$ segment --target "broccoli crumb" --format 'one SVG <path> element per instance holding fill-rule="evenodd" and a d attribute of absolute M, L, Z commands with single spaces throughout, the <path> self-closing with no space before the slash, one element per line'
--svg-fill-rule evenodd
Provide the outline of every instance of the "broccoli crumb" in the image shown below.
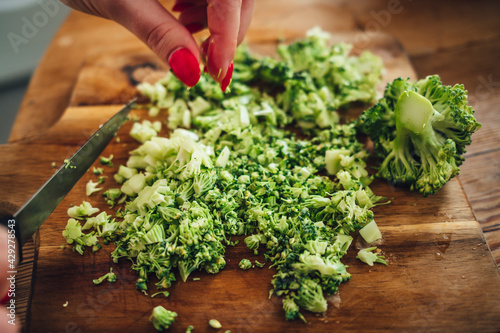
<path fill-rule="evenodd" d="M 102 165 L 106 165 L 112 167 L 114 166 L 112 162 L 114 155 L 112 154 L 108 157 L 101 156 L 100 158 L 100 162 Z"/>
<path fill-rule="evenodd" d="M 99 168 L 93 167 L 93 173 L 96 175 L 102 175 L 104 172 L 103 168 L 97 167 Z"/>
<path fill-rule="evenodd" d="M 222 327 L 221 323 L 217 320 L 215 319 L 211 319 L 209 322 L 209 324 L 212 328 L 217 329 L 223 328 Z"/>
<path fill-rule="evenodd" d="M 266 265 L 263 263 L 258 262 L 260 261 L 255 260 L 255 266 L 259 267 L 260 268 L 264 267 Z"/>

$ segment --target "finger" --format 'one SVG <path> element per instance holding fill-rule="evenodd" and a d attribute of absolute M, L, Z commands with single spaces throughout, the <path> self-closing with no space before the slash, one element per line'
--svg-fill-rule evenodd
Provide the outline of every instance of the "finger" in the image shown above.
<path fill-rule="evenodd" d="M 175 3 L 172 8 L 172 11 L 177 12 L 182 12 L 187 9 L 202 4 L 206 6 L 206 0 L 176 0 Z"/>
<path fill-rule="evenodd" d="M 119 1 L 115 0 L 104 0 L 93 2 L 89 0 L 82 0 L 80 5 L 74 8 L 82 11 L 114 20 L 129 30 L 150 47 L 164 62 L 168 63 L 175 75 L 188 86 L 193 86 L 198 82 L 200 75 L 200 54 L 196 43 L 190 33 L 156 0 L 148 1 L 126 0 Z M 70 4 L 74 4 L 74 1 L 69 1 Z"/>
<path fill-rule="evenodd" d="M 189 32 L 194 33 L 202 30 L 207 27 L 207 9 L 206 2 L 199 5 L 191 7 L 181 12 L 178 19 L 180 23 L 184 25 Z"/>
<path fill-rule="evenodd" d="M 254 8 L 255 0 L 242 0 L 242 4 L 240 18 L 240 28 L 238 34 L 237 43 L 239 44 L 243 41 L 246 34 L 250 25 L 253 14 Z"/>
<path fill-rule="evenodd" d="M 211 35 L 209 39 L 207 50 L 207 67 L 208 71 L 213 78 L 219 82 L 227 81 L 226 77 L 236 49 L 240 27 L 240 19 L 242 0 L 210 0 L 207 10 L 207 22 Z"/>

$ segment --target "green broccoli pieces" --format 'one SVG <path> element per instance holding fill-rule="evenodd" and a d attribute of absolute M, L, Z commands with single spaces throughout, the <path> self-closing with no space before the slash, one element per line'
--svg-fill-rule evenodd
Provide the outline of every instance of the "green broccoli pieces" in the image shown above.
<path fill-rule="evenodd" d="M 149 320 L 158 331 L 162 331 L 169 328 L 174 322 L 176 317 L 177 317 L 177 313 L 166 309 L 160 305 L 154 308 L 152 313 L 149 318 Z"/>
<path fill-rule="evenodd" d="M 357 256 L 355 257 L 372 267 L 374 263 L 380 263 L 386 265 L 388 265 L 386 261 L 384 256 L 380 255 L 377 251 L 377 247 L 369 247 L 371 248 L 366 248 L 359 251 Z"/>
<path fill-rule="evenodd" d="M 117 281 L 117 277 L 115 273 L 113 273 L 113 270 L 110 266 L 110 272 L 98 278 L 93 280 L 93 283 L 97 285 L 102 283 L 105 279 L 106 280 L 109 282 L 115 282 Z"/>
<path fill-rule="evenodd" d="M 239 268 L 243 270 L 247 270 L 251 268 L 253 266 L 250 260 L 246 259 L 242 259 L 239 264 Z"/>

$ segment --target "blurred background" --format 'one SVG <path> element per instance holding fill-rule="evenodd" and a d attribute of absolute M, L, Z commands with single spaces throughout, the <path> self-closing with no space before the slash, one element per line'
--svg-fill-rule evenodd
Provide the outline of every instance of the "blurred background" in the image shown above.
<path fill-rule="evenodd" d="M 0 145 L 7 142 L 12 126 L 32 73 L 57 29 L 67 16 L 70 10 L 59 2 L 55 0 L 0 0 L 0 7 L 0 139 Z"/>

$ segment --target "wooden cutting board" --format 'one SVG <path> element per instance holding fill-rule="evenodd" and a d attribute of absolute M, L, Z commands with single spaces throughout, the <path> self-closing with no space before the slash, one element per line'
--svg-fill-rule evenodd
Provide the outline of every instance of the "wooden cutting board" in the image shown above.
<path fill-rule="evenodd" d="M 68 219 L 66 212 L 70 206 L 86 200 L 103 210 L 108 208 L 97 193 L 90 197 L 85 196 L 85 184 L 96 176 L 89 172 L 79 182 L 39 230 L 36 242 L 38 253 L 34 272 L 31 306 L 26 325 L 29 332 L 155 332 L 148 319 L 153 307 L 160 304 L 179 313 L 171 332 L 183 332 L 192 324 L 196 332 L 215 331 L 207 325 L 213 317 L 222 323 L 224 331 L 243 332 L 390 331 L 500 331 L 500 277 L 478 225 L 474 218 L 458 179 L 453 179 L 436 195 L 428 198 L 376 181 L 372 187 L 376 194 L 393 198 L 393 203 L 375 208 L 375 218 L 384 236 L 381 247 L 390 265 L 369 267 L 356 259 L 356 238 L 343 261 L 354 278 L 340 286 L 340 305 L 331 303 L 325 316 L 303 312 L 309 323 L 285 321 L 280 297 L 267 298 L 274 269 L 239 270 L 238 265 L 241 258 L 258 259 L 242 244 L 226 250 L 227 267 L 216 276 L 198 272 L 192 274 L 187 282 L 177 282 L 170 289 L 170 296 L 152 298 L 136 291 L 134 284 L 137 277 L 127 262 L 113 263 L 109 255 L 114 246 L 104 246 L 99 252 L 80 255 L 71 251 L 61 234 Z M 162 64 L 147 48 L 119 48 L 113 53 L 96 53 L 87 60 L 76 83 L 70 105 L 56 125 L 35 140 L 2 147 L 1 152 L 7 161 L 0 168 L 0 184 L 12 184 L 12 202 L 20 204 L 54 171 L 50 165 L 54 161 L 58 166 L 84 143 L 98 127 L 118 111 L 120 103 L 124 103 L 136 94 L 134 84 L 142 80 L 152 80 L 165 70 Z M 384 83 L 398 76 L 416 77 L 399 43 L 390 37 L 379 36 L 354 47 L 356 51 L 367 48 L 381 56 L 386 66 Z M 128 135 L 132 123 L 126 123 L 119 132 L 120 142 L 113 141 L 102 155 L 114 154 L 115 167 L 126 162 L 129 151 L 138 146 Z M 91 280 L 108 272 L 110 266 L 117 275 L 118 282 L 94 285 Z M 256 51 L 270 55 L 275 48 L 274 37 L 251 46 Z M 107 178 L 104 188 L 117 187 L 112 178 L 115 168 L 104 167 Z M 355 35 L 334 35 L 335 41 L 356 41 Z M 133 114 L 148 120 L 145 111 L 137 110 Z M 201 278 L 193 282 L 192 277 Z"/>

